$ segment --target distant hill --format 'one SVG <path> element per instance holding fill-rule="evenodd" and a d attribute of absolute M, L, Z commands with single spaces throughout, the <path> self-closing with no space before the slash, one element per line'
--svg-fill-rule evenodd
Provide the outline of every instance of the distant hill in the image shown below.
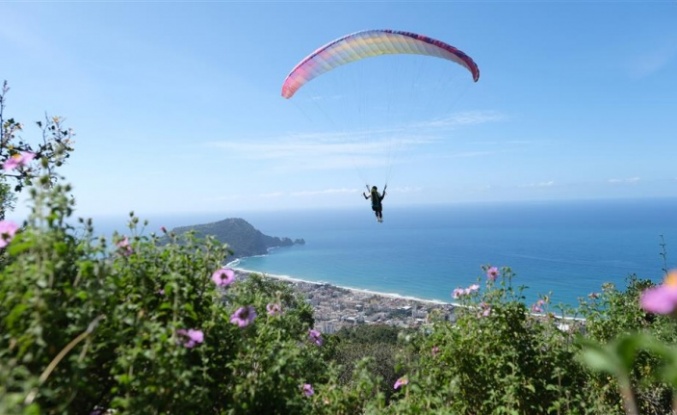
<path fill-rule="evenodd" d="M 212 235 L 218 240 L 223 243 L 227 243 L 233 252 L 231 259 L 266 254 L 270 248 L 291 246 L 295 244 L 305 244 L 304 239 L 297 239 L 293 240 L 287 237 L 274 237 L 266 235 L 255 228 L 245 220 L 241 218 L 230 218 L 221 221 L 205 224 L 173 228 L 172 233 L 181 234 L 193 230 L 196 236 L 203 238 L 208 235 Z"/>

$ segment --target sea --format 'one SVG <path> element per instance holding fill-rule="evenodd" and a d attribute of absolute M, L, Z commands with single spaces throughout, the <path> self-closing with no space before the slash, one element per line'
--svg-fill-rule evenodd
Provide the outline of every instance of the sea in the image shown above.
<path fill-rule="evenodd" d="M 523 289 L 526 304 L 534 303 L 541 295 L 548 295 L 552 305 L 575 306 L 591 293 L 600 292 L 603 284 L 612 283 L 622 290 L 631 275 L 660 282 L 666 269 L 677 267 L 677 198 L 654 199 L 475 203 L 435 206 L 384 207 L 384 223 L 378 223 L 370 209 L 290 210 L 271 212 L 234 212 L 150 217 L 144 232 L 158 232 L 161 226 L 171 227 L 213 222 L 230 217 L 242 217 L 263 233 L 272 236 L 304 239 L 306 244 L 270 250 L 266 255 L 244 258 L 231 262 L 229 266 L 266 274 L 392 295 L 452 303 L 451 291 L 479 282 L 484 287 L 485 275 L 481 266 L 509 267 L 514 273 L 512 285 Z M 95 227 L 110 234 L 114 229 L 125 233 L 122 218 L 105 218 L 94 219 Z"/>

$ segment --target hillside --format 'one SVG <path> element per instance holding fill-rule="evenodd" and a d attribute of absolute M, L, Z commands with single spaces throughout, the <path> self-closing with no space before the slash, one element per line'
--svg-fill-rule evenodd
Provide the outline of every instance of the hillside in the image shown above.
<path fill-rule="evenodd" d="M 188 226 L 174 228 L 172 232 L 179 234 L 193 230 L 198 237 L 203 237 L 211 235 L 221 242 L 228 244 L 233 253 L 232 258 L 238 258 L 256 255 L 266 254 L 270 248 L 291 246 L 295 244 L 303 244 L 306 242 L 302 239 L 297 239 L 293 240 L 287 237 L 276 237 L 265 235 L 245 220 L 241 218 L 229 218 L 224 220 L 212 223 Z"/>

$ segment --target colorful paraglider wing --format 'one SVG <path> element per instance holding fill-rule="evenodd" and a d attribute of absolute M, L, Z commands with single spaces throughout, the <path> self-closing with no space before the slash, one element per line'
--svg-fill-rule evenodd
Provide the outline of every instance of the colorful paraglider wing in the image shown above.
<path fill-rule="evenodd" d="M 470 71 L 475 82 L 479 80 L 479 68 L 471 58 L 463 52 L 452 46 L 438 40 L 417 34 L 408 32 L 388 30 L 369 30 L 351 34 L 338 39 L 318 49 L 295 66 L 286 78 L 282 88 L 282 97 L 291 98 L 299 88 L 316 77 L 339 66 L 359 60 L 364 58 L 387 54 L 410 54 L 427 55 L 449 60 L 456 62 Z"/>

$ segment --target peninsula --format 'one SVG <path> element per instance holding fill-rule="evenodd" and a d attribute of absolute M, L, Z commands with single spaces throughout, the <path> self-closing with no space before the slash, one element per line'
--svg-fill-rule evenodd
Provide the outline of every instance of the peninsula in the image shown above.
<path fill-rule="evenodd" d="M 229 218 L 224 220 L 211 223 L 179 227 L 172 229 L 177 235 L 193 231 L 197 237 L 203 238 L 209 235 L 214 237 L 219 241 L 228 245 L 232 252 L 232 255 L 229 260 L 251 256 L 266 254 L 270 248 L 286 247 L 298 244 L 305 244 L 304 239 L 297 239 L 293 240 L 287 237 L 276 237 L 265 235 L 245 220 L 241 218 Z"/>

